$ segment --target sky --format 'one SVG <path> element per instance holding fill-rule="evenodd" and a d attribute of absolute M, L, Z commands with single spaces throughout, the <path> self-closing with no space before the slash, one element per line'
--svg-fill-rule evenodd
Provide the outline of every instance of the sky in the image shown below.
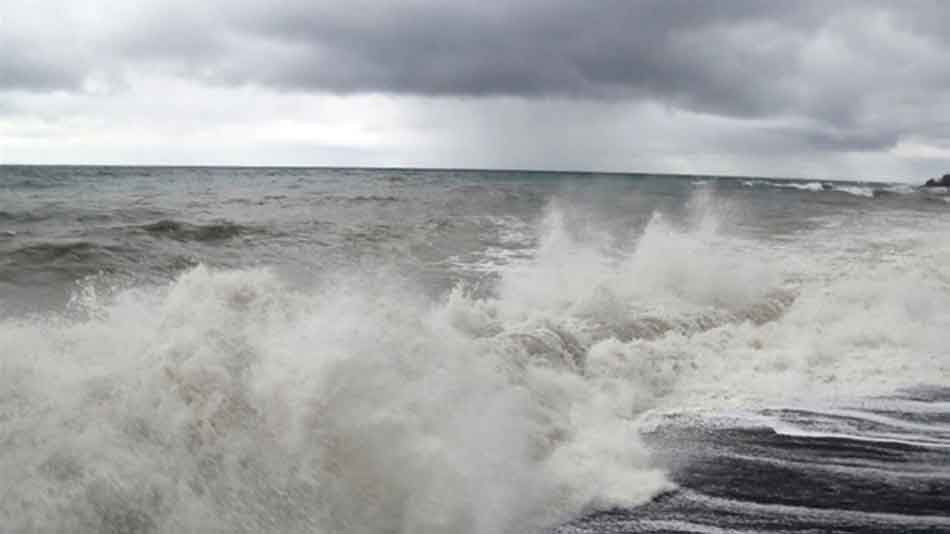
<path fill-rule="evenodd" d="M 805 1 L 463 0 L 343 1 L 295 0 L 1 0 L 0 5 L 0 163 L 310 165 L 511 168 L 750 175 L 919 182 L 950 170 L 950 2 L 901 0 L 892 2 Z"/>

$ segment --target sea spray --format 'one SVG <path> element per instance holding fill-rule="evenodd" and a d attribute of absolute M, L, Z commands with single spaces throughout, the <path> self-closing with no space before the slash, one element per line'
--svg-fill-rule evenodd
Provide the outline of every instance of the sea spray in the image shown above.
<path fill-rule="evenodd" d="M 619 246 L 595 231 L 577 235 L 556 202 L 547 209 L 535 254 L 502 270 L 494 287 L 476 294 L 461 285 L 434 302 L 396 278 L 357 273 L 295 289 L 268 269 L 189 269 L 169 284 L 80 292 L 71 314 L 8 318 L 0 322 L 0 448 L 0 517 L 10 531 L 133 532 L 520 532 L 542 529 L 596 508 L 635 506 L 672 486 L 640 439 L 640 420 L 652 411 L 777 402 L 824 395 L 871 393 L 948 374 L 938 349 L 946 343 L 948 285 L 938 266 L 948 250 L 944 241 L 909 246 L 902 260 L 854 265 L 844 276 L 830 268 L 845 249 L 830 247 L 826 255 L 776 248 L 719 232 L 712 198 L 690 226 L 676 225 L 660 212 Z"/>
<path fill-rule="evenodd" d="M 25 320 L 4 322 L 0 331 L 5 346 L 3 396 L 3 479 L 11 483 L 1 508 L 8 525 L 22 531 L 42 522 L 80 532 L 273 531 L 382 532 L 509 532 L 551 525 L 597 503 L 633 505 L 667 486 L 661 474 L 652 467 L 627 410 L 610 411 L 613 401 L 572 368 L 540 363 L 510 339 L 477 339 L 446 321 L 441 306 L 434 310 L 397 290 L 362 294 L 352 288 L 303 294 L 289 290 L 266 271 L 215 271 L 199 266 L 164 289 L 125 291 L 93 304 L 99 307 L 82 320 Z"/>

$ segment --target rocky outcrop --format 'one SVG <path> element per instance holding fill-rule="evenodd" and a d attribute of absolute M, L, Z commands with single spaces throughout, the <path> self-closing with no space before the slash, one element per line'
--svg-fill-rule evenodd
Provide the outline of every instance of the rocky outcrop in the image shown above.
<path fill-rule="evenodd" d="M 946 187 L 950 188 L 950 174 L 946 174 L 939 178 L 934 178 L 927 180 L 923 187 Z"/>

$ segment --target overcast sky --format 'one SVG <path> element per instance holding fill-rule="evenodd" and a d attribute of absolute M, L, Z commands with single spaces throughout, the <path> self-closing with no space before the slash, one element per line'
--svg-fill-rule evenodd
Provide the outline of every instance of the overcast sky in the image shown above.
<path fill-rule="evenodd" d="M 1 0 L 0 5 L 0 163 L 281 164 L 566 169 L 917 180 L 950 171 L 950 2 L 633 1 L 587 0 L 457 1 L 169 0 Z"/>

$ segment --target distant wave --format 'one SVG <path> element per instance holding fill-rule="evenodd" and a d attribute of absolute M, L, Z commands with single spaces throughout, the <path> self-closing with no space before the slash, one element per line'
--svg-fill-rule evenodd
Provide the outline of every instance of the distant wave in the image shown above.
<path fill-rule="evenodd" d="M 85 241 L 30 242 L 26 244 L 18 244 L 15 235 L 0 236 L 0 243 L 5 245 L 6 250 L 0 253 L 0 281 L 18 285 L 42 283 L 55 285 L 66 281 L 73 282 L 84 277 L 98 273 L 107 273 L 114 274 L 122 270 L 123 265 L 128 265 L 134 253 L 122 246 Z"/>
<path fill-rule="evenodd" d="M 61 185 L 58 181 L 49 180 L 48 182 L 41 179 L 27 179 L 4 184 L 4 187 L 10 189 L 49 189 L 57 187 Z"/>
<path fill-rule="evenodd" d="M 50 218 L 48 214 L 37 213 L 25 211 L 18 211 L 16 212 L 0 210 L 0 222 L 11 223 L 28 223 L 41 221 Z"/>
<path fill-rule="evenodd" d="M 154 236 L 183 241 L 197 241 L 202 242 L 211 241 L 226 240 L 246 234 L 259 231 L 259 229 L 230 222 L 223 222 L 207 224 L 195 224 L 166 219 L 153 223 L 140 226 L 138 228 Z"/>
<path fill-rule="evenodd" d="M 907 184 L 894 184 L 883 187 L 877 191 L 881 192 L 895 194 L 909 194 L 918 193 L 919 191 L 917 187 Z"/>
<path fill-rule="evenodd" d="M 824 182 L 784 182 L 769 180 L 743 180 L 742 185 L 746 187 L 769 187 L 783 189 L 792 189 L 813 192 L 832 192 L 843 193 L 858 197 L 871 198 L 881 194 L 911 194 L 919 191 L 912 186 L 899 184 L 877 186 Z"/>
<path fill-rule="evenodd" d="M 402 202 L 399 197 L 391 195 L 376 195 L 372 194 L 366 195 L 344 195 L 320 193 L 316 195 L 319 202 L 346 204 L 362 204 L 373 203 L 384 204 Z"/>
<path fill-rule="evenodd" d="M 847 193 L 855 196 L 871 198 L 875 196 L 876 191 L 874 188 L 857 186 L 833 186 L 831 190 Z"/>
<path fill-rule="evenodd" d="M 67 260 L 78 262 L 86 262 L 97 256 L 107 256 L 124 250 L 120 247 L 103 245 L 87 241 L 72 241 L 68 242 L 45 242 L 26 244 L 7 253 L 8 257 L 25 266 L 38 266 L 45 263 Z"/>

